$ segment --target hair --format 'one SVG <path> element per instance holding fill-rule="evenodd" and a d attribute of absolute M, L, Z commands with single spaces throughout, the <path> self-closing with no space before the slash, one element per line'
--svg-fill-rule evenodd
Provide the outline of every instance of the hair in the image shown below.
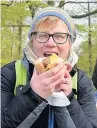
<path fill-rule="evenodd" d="M 39 31 L 43 32 L 44 31 L 48 31 L 54 28 L 55 28 L 57 23 L 60 22 L 63 24 L 65 24 L 64 21 L 59 18 L 55 16 L 47 16 L 41 19 L 37 22 L 33 31 Z M 29 41 L 29 43 L 32 43 L 33 35 L 32 35 Z M 67 28 L 68 28 L 68 27 L 67 26 Z M 68 29 L 68 31 L 69 31 L 69 30 Z"/>
<path fill-rule="evenodd" d="M 65 24 L 65 22 L 59 18 L 55 16 L 47 16 L 41 19 L 36 23 L 33 31 L 42 31 L 40 32 L 52 30 L 54 28 L 55 28 L 57 23 L 60 22 L 63 24 L 64 24 L 68 27 L 67 28 L 69 27 Z M 29 40 L 29 41 L 24 49 L 24 51 L 25 55 L 29 58 L 30 62 L 32 59 L 32 63 L 33 61 L 34 63 L 33 58 L 36 58 L 36 56 L 33 51 L 33 42 L 32 44 L 33 37 L 33 33 L 31 37 Z M 68 55 L 68 59 L 71 53 L 72 49 L 70 49 Z M 69 43 L 73 44 L 71 42 L 71 38 L 69 38 Z M 69 28 L 68 31 L 69 33 Z"/>
<path fill-rule="evenodd" d="M 61 24 L 65 24 L 64 21 L 63 21 L 59 18 L 55 16 L 49 16 L 45 17 L 38 21 L 38 22 L 35 26 L 34 32 L 35 31 L 39 30 L 40 31 L 51 30 L 51 29 L 56 27 L 56 25 L 59 21 L 63 23 Z"/>

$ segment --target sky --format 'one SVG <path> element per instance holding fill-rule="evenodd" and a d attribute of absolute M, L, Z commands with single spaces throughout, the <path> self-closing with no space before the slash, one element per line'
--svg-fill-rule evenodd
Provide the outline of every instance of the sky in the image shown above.
<path fill-rule="evenodd" d="M 84 14 L 88 12 L 88 4 L 87 3 L 83 4 L 84 3 L 80 4 L 72 4 L 74 3 L 70 4 L 72 3 L 67 3 L 64 7 L 64 9 L 68 11 L 70 15 L 71 13 L 71 15 L 74 14 L 79 15 Z M 88 24 L 88 17 L 84 18 L 76 19 L 73 19 L 76 24 Z M 90 3 L 90 11 L 92 11 L 96 9 L 97 9 L 97 2 L 96 4 L 94 3 Z M 97 21 L 97 15 L 96 13 L 96 17 L 93 17 L 93 15 L 91 21 L 92 23 Z M 85 1 L 85 2 L 89 0 L 77 0 L 76 1 L 76 2 L 79 1 L 77 2 L 81 1 Z M 95 0 L 90 0 L 93 2 L 95 2 Z M 75 0 L 70 0 L 71 1 L 75 1 Z M 66 1 L 70 1 L 69 0 L 66 0 Z"/>
<path fill-rule="evenodd" d="M 73 3 L 75 4 L 71 3 L 67 3 L 66 5 L 65 3 L 64 10 L 67 10 L 65 11 L 69 12 L 70 15 L 79 15 L 84 14 L 88 12 L 88 4 L 87 3 L 85 4 L 79 4 Z M 88 17 L 84 18 L 76 19 L 73 19 L 74 23 L 79 24 L 88 24 Z M 90 10 L 92 11 L 96 9 L 97 7 L 97 2 L 96 4 L 92 3 L 90 3 Z M 96 23 L 97 19 L 97 15 L 96 13 L 96 17 L 92 17 L 91 19 L 91 23 L 92 22 Z M 70 1 L 76 1 L 77 2 L 82 1 L 87 2 L 88 0 L 64 0 L 67 2 Z M 31 19 L 32 21 L 31 17 L 28 17 L 27 19 L 27 23 L 30 24 L 31 24 Z M 55 0 L 56 2 L 56 7 L 57 5 L 57 4 L 59 1 L 60 0 Z M 89 1 L 95 2 L 97 0 L 89 0 Z M 42 0 L 46 2 L 48 0 Z"/>
<path fill-rule="evenodd" d="M 75 4 L 77 3 L 73 4 L 74 3 L 70 4 L 72 3 L 67 3 L 66 5 L 65 3 L 64 10 L 65 10 L 69 12 L 69 14 L 74 15 L 80 15 L 88 12 L 88 4 Z M 85 25 L 88 25 L 88 17 L 84 18 L 76 19 L 73 19 L 73 20 L 75 24 L 78 24 L 83 25 L 81 24 Z M 79 35 L 78 33 L 77 39 L 76 39 L 74 47 L 76 46 L 79 47 L 81 43 L 83 40 L 84 39 L 80 36 Z M 92 11 L 97 8 L 97 4 L 91 3 L 90 4 L 90 10 Z M 94 23 L 92 22 L 96 23 L 97 21 L 97 15 L 96 13 L 96 17 L 92 17 L 91 19 L 91 23 Z M 76 1 L 77 2 L 82 1 L 86 2 L 89 0 L 66 0 L 66 2 L 69 1 Z M 31 19 L 32 21 L 31 17 L 28 17 L 27 20 L 27 24 L 31 24 Z M 90 0 L 93 2 L 95 2 L 95 0 Z M 48 0 L 44 0 L 45 2 Z M 56 5 L 57 7 L 57 2 Z M 54 0 L 56 1 L 58 0 Z"/>

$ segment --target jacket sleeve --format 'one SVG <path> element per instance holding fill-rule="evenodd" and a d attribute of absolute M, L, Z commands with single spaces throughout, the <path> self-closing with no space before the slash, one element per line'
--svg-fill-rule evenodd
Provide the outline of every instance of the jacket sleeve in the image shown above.
<path fill-rule="evenodd" d="M 57 125 L 58 128 L 64 128 L 65 125 L 65 128 L 76 128 L 76 127 L 72 119 L 71 118 L 69 113 L 66 107 L 64 105 L 63 107 L 53 106 L 53 110 L 55 115 L 55 118 Z"/>
<path fill-rule="evenodd" d="M 93 73 L 92 79 L 93 83 L 97 90 L 97 60 L 96 62 Z"/>
<path fill-rule="evenodd" d="M 36 108 L 37 108 L 40 103 L 41 105 L 42 100 L 39 96 L 29 89 L 30 85 L 29 84 L 24 87 L 22 92 L 17 96 L 14 96 L 14 89 L 16 76 L 15 72 L 15 68 L 14 63 L 12 63 L 7 65 L 3 67 L 2 66 L 1 73 L 1 114 L 2 112 L 1 117 L 1 124 L 2 128 L 15 128 L 19 125 L 20 125 L 23 120 Z"/>
<path fill-rule="evenodd" d="M 72 119 L 73 119 L 74 123 L 75 124 L 77 128 L 97 128 L 97 115 L 96 104 L 94 98 L 93 90 L 93 86 L 91 81 L 88 77 L 83 71 L 79 71 L 78 84 L 78 100 L 77 100 L 74 98 L 72 99 L 71 104 L 67 107 Z"/>

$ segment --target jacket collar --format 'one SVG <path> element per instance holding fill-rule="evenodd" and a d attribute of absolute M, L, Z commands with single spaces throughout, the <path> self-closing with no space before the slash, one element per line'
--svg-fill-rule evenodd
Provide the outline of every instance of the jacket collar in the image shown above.
<path fill-rule="evenodd" d="M 28 72 L 29 70 L 29 61 L 28 61 L 26 56 L 24 54 L 24 56 L 21 60 L 21 61 L 23 65 L 27 70 Z"/>

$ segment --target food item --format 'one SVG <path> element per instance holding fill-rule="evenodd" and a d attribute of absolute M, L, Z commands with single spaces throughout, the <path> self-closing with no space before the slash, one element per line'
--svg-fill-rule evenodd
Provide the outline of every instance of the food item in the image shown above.
<path fill-rule="evenodd" d="M 53 55 L 47 57 L 41 58 L 40 57 L 37 61 L 36 59 L 35 65 L 37 72 L 41 73 L 46 71 L 56 66 L 58 62 L 59 63 L 64 61 L 64 60 L 60 58 L 55 54 L 51 54 Z"/>

